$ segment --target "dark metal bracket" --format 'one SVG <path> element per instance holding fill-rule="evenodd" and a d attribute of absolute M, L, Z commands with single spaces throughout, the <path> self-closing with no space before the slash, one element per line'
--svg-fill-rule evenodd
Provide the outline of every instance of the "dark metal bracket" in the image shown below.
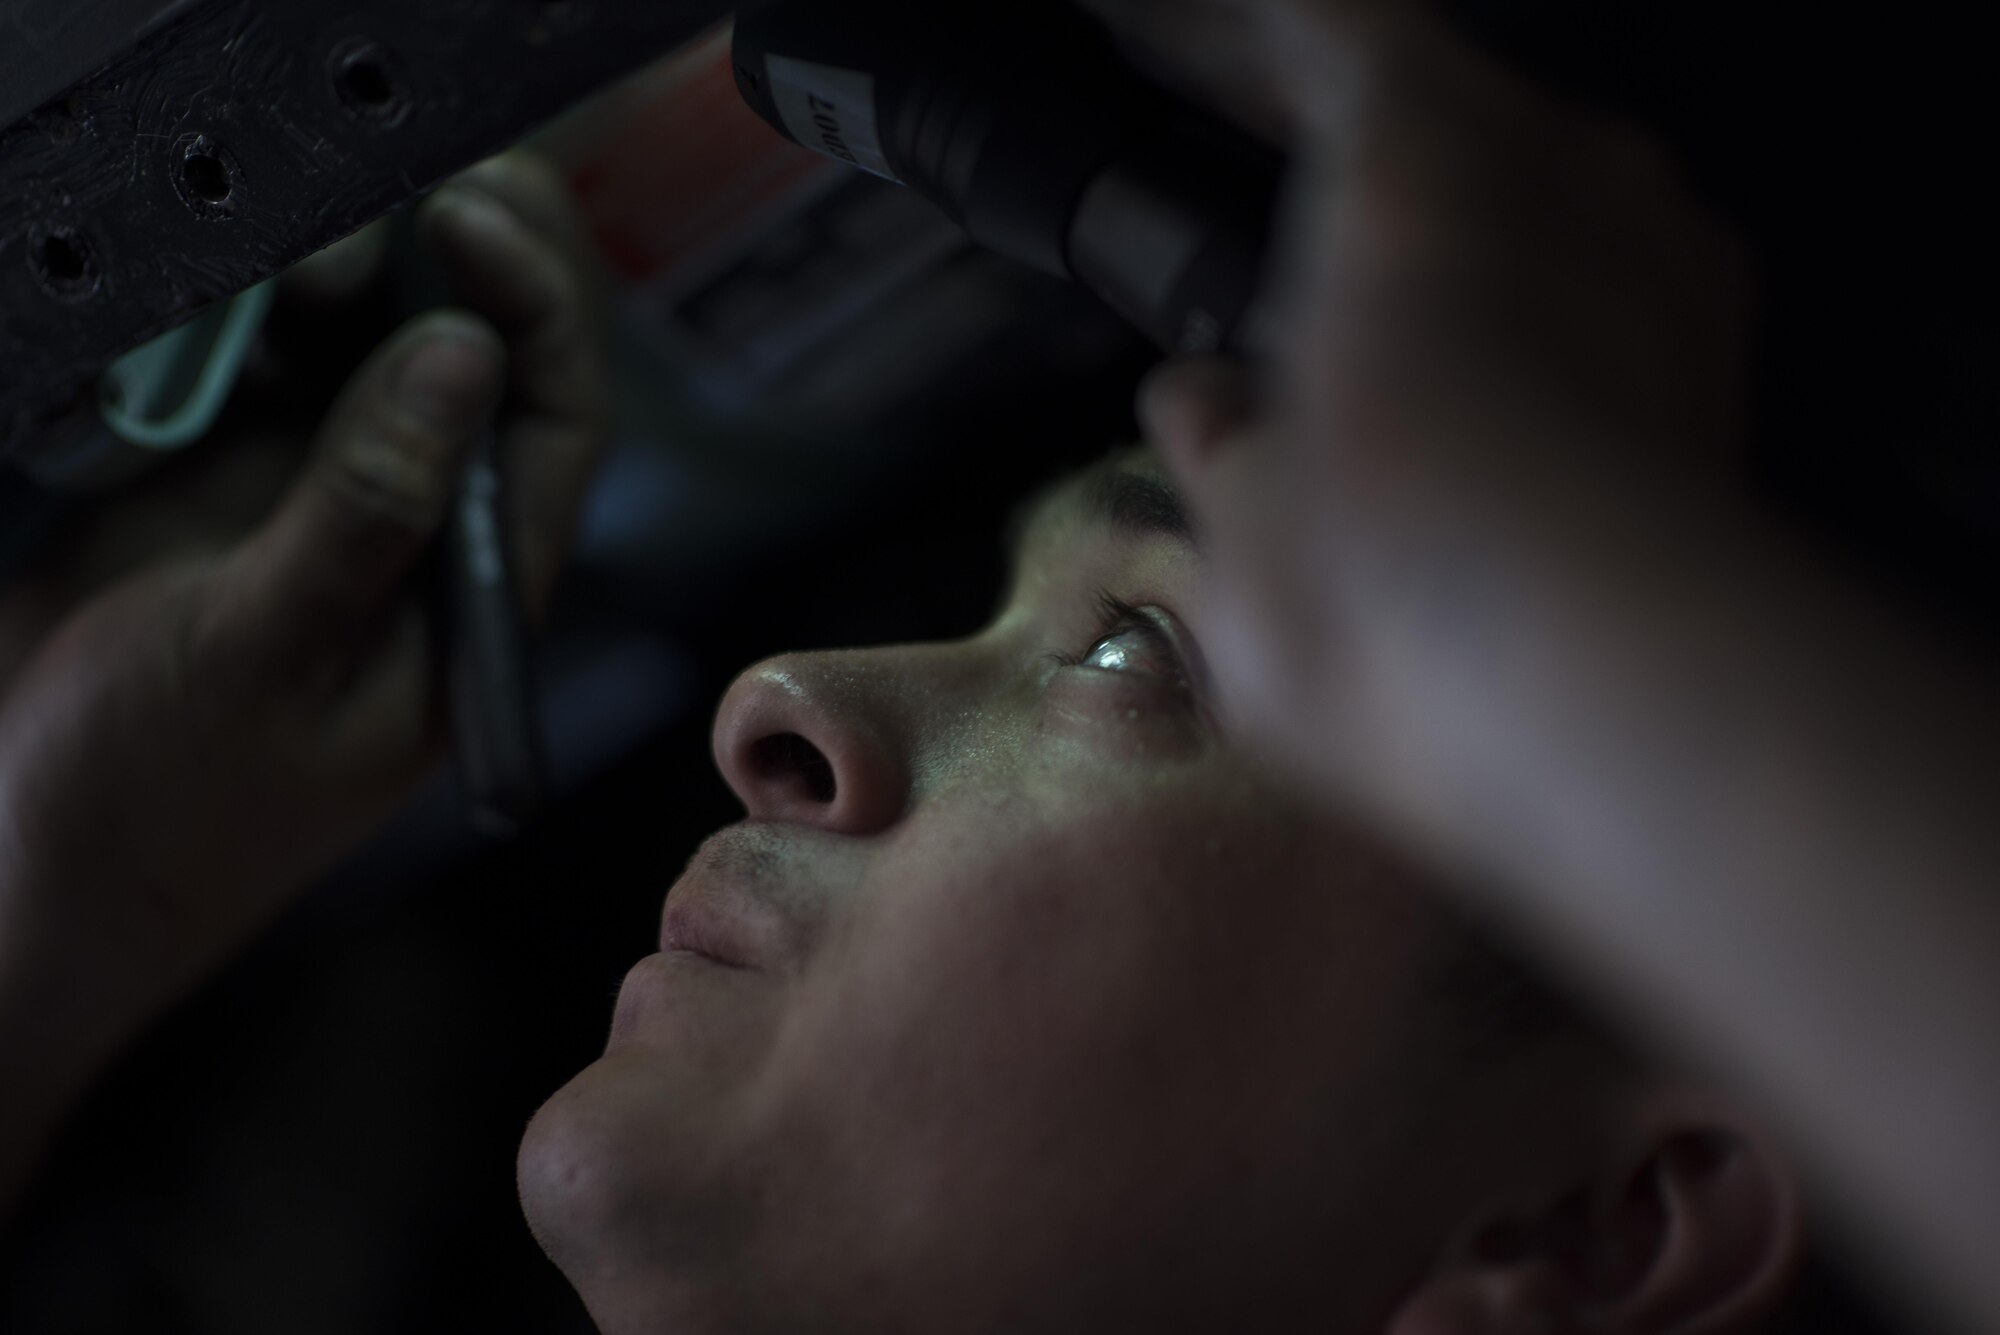
<path fill-rule="evenodd" d="M 690 38 L 734 8 L 727 0 L 215 0 L 181 7 L 38 109 L 0 130 L 0 461 L 29 437 L 63 422 L 108 362 L 392 210 L 461 168 L 505 146 L 597 88 Z"/>

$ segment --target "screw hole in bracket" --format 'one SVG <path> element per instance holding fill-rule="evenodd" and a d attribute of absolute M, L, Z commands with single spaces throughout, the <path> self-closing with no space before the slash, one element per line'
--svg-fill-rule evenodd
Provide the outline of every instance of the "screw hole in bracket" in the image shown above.
<path fill-rule="evenodd" d="M 192 153 L 184 159 L 183 168 L 184 178 L 190 190 L 199 198 L 211 204 L 225 203 L 232 192 L 233 184 L 227 169 L 219 159 L 205 154 Z"/>
<path fill-rule="evenodd" d="M 393 56 L 379 43 L 366 37 L 350 37 L 333 46 L 325 67 L 335 97 L 348 115 L 385 129 L 399 124 L 407 117 L 413 104 L 408 84 Z"/>
<path fill-rule="evenodd" d="M 241 182 L 240 166 L 230 151 L 204 134 L 185 135 L 177 142 L 175 150 L 175 186 L 184 204 L 199 217 L 214 219 L 231 216 L 235 213 Z"/>
<path fill-rule="evenodd" d="M 89 299 L 103 288 L 103 276 L 94 245 L 85 233 L 70 227 L 55 227 L 31 233 L 26 253 L 29 266 L 40 287 L 50 295 L 60 300 L 73 302 Z"/>

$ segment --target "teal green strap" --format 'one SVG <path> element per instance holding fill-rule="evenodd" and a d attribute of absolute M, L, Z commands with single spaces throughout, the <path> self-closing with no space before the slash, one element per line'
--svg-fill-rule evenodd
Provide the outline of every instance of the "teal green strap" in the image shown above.
<path fill-rule="evenodd" d="M 122 440 L 145 449 L 173 452 L 198 440 L 209 430 L 226 404 L 254 339 L 272 305 L 275 284 L 267 280 L 118 359 L 104 373 L 99 382 L 101 416 L 107 427 Z"/>

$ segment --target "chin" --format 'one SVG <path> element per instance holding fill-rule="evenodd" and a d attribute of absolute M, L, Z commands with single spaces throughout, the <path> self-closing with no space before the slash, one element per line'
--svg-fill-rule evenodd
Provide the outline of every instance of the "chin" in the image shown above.
<path fill-rule="evenodd" d="M 712 1160 L 687 1123 L 684 1106 L 662 1102 L 659 1074 L 633 1053 L 613 1052 L 584 1070 L 544 1103 L 528 1124 L 517 1155 L 517 1185 L 524 1216 L 537 1242 L 579 1293 L 603 1335 L 642 1331 L 682 1334 L 741 1329 L 741 1323 L 725 1319 L 727 1278 L 741 1241 L 726 1223 L 732 1212 L 717 1210 Z"/>

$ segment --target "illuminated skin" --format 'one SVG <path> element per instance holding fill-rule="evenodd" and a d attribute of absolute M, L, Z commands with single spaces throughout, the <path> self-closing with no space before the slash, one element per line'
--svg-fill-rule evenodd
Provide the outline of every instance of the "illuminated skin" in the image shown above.
<path fill-rule="evenodd" d="M 1486 1195 L 1518 1189 L 1584 1142 L 1583 1122 L 1491 1096 L 1482 1117 L 1438 1140 L 1436 1072 L 1411 1056 L 1435 1044 L 1438 1012 L 1418 991 L 1436 920 L 1414 874 L 1353 827 L 1309 817 L 1237 755 L 1201 693 L 1198 644 L 1205 606 L 1202 562 L 1189 542 L 1089 514 L 1087 480 L 1072 480 L 1039 505 L 1001 615 L 963 642 L 783 656 L 752 667 L 727 692 L 714 731 L 715 756 L 749 818 L 708 840 L 667 902 L 667 950 L 627 975 L 606 1053 L 542 1108 L 522 1145 L 520 1186 L 532 1226 L 606 1331 L 744 1329 L 1223 1329 L 1315 1311 L 1323 1329 L 1379 1329 L 1461 1216 Z M 1142 625 L 1106 627 L 1100 591 L 1144 611 Z M 1157 477 L 1149 455 L 1126 455 L 1120 471 Z"/>
<path fill-rule="evenodd" d="M 716 752 L 750 819 L 706 844 L 668 905 L 672 951 L 634 971 L 606 1054 L 537 1116 L 522 1151 L 522 1191 L 532 1224 L 610 1335 L 639 1330 L 1295 1330 L 1487 1335 L 1556 1329 L 1738 1335 L 1780 1289 L 1797 1232 L 1783 1174 L 1736 1122 L 1650 1076 L 1613 1078 L 1574 1040 L 1469 1065 L 1455 1051 L 1468 1012 L 1438 1003 L 1433 901 L 1422 880 L 1359 828 L 1328 817 L 1245 761 L 1242 718 L 1256 708 L 1282 721 L 1299 753 L 1366 763 L 1305 723 L 1313 703 L 1238 690 L 1221 720 L 1197 650 L 1245 600 L 1171 535 L 1173 500 L 1137 482 L 1102 490 L 1100 473 L 1041 509 L 1014 593 L 994 626 L 965 642 L 784 658 L 747 673 L 723 704 Z M 439 520 L 454 461 L 495 427 L 503 363 L 512 407 L 497 420 L 529 482 L 520 538 L 535 603 L 546 600 L 605 422 L 604 368 L 573 223 L 553 171 L 503 166 L 428 206 L 480 319 L 434 315 L 377 350 L 317 432 L 313 461 L 261 526 L 201 560 L 145 560 L 74 608 L 75 590 L 27 621 L 48 639 L 15 675 L 0 722 L 0 786 L 9 792 L 0 864 L 0 1214 L 65 1112 L 122 1045 L 235 951 L 420 780 L 442 745 L 425 635 L 406 578 Z M 1316 608 L 1269 605 L 1266 630 L 1296 630 Z M 1285 508 L 1263 499 L 1234 509 L 1237 533 Z M 1345 527 L 1320 513 L 1292 531 L 1321 536 Z M 1111 474 L 1159 474 L 1143 454 Z M 1580 727 L 1567 708 L 1539 728 Z"/>

